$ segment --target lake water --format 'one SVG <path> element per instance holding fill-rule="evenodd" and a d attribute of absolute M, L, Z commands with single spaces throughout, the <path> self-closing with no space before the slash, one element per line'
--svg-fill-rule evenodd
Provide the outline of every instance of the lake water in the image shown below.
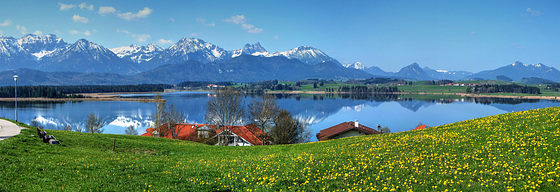
<path fill-rule="evenodd" d="M 357 121 L 361 124 L 374 128 L 378 125 L 389 127 L 392 132 L 409 131 L 421 123 L 431 126 L 436 126 L 476 118 L 517 111 L 556 106 L 560 106 L 560 102 L 544 100 L 490 99 L 479 99 L 469 98 L 424 100 L 400 99 L 395 96 L 365 97 L 347 97 L 342 98 L 325 95 L 295 95 L 283 96 L 277 95 L 277 101 L 280 107 L 287 110 L 298 117 L 308 119 L 312 133 L 311 141 L 317 141 L 315 134 L 324 129 L 346 121 Z M 47 129 L 59 129 L 67 125 L 76 130 L 83 130 L 89 113 L 94 113 L 103 118 L 107 124 L 104 128 L 104 133 L 113 134 L 124 134 L 124 130 L 131 125 L 135 125 L 140 135 L 151 123 L 150 115 L 155 111 L 155 103 L 148 103 L 125 101 L 93 101 L 71 102 L 20 102 L 18 104 L 18 120 L 29 125 L 34 117 Z M 175 92 L 162 94 L 168 105 L 174 104 L 175 108 L 184 111 L 188 123 L 204 123 L 205 106 L 209 98 L 209 93 L 191 92 Z M 0 102 L 0 117 L 14 119 L 14 102 Z M 129 94 L 122 97 L 153 97 L 153 94 Z M 246 96 L 244 100 L 246 105 L 252 100 L 253 96 Z"/>

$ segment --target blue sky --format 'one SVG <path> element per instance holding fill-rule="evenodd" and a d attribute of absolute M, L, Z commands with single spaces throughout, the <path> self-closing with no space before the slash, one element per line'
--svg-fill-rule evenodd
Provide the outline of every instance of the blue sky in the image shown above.
<path fill-rule="evenodd" d="M 241 48 L 244 44 L 259 42 L 270 52 L 281 51 L 304 45 L 312 46 L 320 49 L 343 63 L 360 62 L 367 66 L 377 66 L 387 71 L 395 71 L 414 62 L 434 69 L 463 70 L 475 72 L 497 68 L 518 61 L 531 64 L 540 63 L 560 69 L 560 1 L 509 0 L 505 1 L 456 1 L 452 0 L 432 1 L 401 1 L 397 0 L 371 1 L 218 1 L 151 1 L 146 0 L 120 1 L 93 0 L 85 1 L 40 1 L 23 0 L 3 2 L 0 8 L 0 35 L 18 37 L 28 33 L 45 34 L 55 34 L 71 44 L 81 37 L 110 48 L 134 44 L 143 45 L 153 43 L 166 48 L 183 37 L 199 38 L 228 50 Z"/>

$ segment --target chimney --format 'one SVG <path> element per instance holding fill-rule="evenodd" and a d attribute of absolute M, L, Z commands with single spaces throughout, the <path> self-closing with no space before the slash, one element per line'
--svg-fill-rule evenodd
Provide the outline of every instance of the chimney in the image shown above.
<path fill-rule="evenodd" d="M 359 123 L 357 119 L 355 122 L 355 126 L 356 128 L 359 127 Z"/>

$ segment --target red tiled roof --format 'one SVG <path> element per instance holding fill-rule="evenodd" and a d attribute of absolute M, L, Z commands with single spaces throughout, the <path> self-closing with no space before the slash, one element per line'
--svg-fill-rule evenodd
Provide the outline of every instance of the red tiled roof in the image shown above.
<path fill-rule="evenodd" d="M 250 143 L 254 145 L 262 145 L 262 140 L 258 137 L 264 132 L 259 128 L 253 124 L 249 124 L 244 126 L 233 126 L 229 128 L 231 132 L 241 137 Z M 216 134 L 222 133 L 222 129 L 217 129 L 217 126 L 213 125 L 201 124 L 177 124 L 178 133 L 177 134 L 177 138 L 183 140 L 187 140 L 194 141 L 198 139 L 197 128 L 205 126 L 209 127 L 215 130 Z M 156 130 L 155 128 L 147 128 L 145 133 L 141 136 L 153 136 L 152 132 Z M 167 133 L 162 133 L 160 137 L 167 138 L 172 138 L 172 135 Z M 167 130 L 167 124 L 165 124 L 160 127 L 160 130 Z"/>
<path fill-rule="evenodd" d="M 262 141 L 259 137 L 263 132 L 261 129 L 256 126 L 252 124 L 247 124 L 249 125 L 241 126 L 233 126 L 229 128 L 228 129 L 235 134 L 241 137 L 253 145 L 262 145 Z M 217 134 L 221 133 L 222 131 L 223 130 L 219 130 L 214 126 L 210 126 L 214 129 L 215 129 Z"/>
<path fill-rule="evenodd" d="M 375 134 L 380 134 L 379 132 L 373 129 L 363 125 L 359 124 L 357 128 L 355 125 L 355 122 L 349 121 L 351 122 L 344 122 L 329 128 L 321 130 L 316 136 L 319 141 L 326 140 L 336 135 L 349 131 L 353 129 L 365 133 L 366 135 Z"/>
<path fill-rule="evenodd" d="M 147 132 L 141 135 L 142 136 L 146 136 L 153 137 L 153 136 L 152 132 L 156 130 L 155 128 L 147 128 L 146 131 Z"/>
<path fill-rule="evenodd" d="M 421 125 L 419 126 L 412 130 L 418 130 L 427 128 L 426 127 L 426 125 Z"/>

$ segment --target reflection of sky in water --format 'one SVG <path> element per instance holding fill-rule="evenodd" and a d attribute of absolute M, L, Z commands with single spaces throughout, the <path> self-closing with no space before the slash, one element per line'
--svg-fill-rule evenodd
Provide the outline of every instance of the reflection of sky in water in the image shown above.
<path fill-rule="evenodd" d="M 378 125 L 387 126 L 394 132 L 411 130 L 419 123 L 435 126 L 481 117 L 509 112 L 554 106 L 560 106 L 559 102 L 544 101 L 509 104 L 483 104 L 466 101 L 462 102 L 444 103 L 429 102 L 417 100 L 406 101 L 372 100 L 361 100 L 324 98 L 320 100 L 302 97 L 301 99 L 289 98 L 276 99 L 281 109 L 286 109 L 299 118 L 303 118 L 311 122 L 312 140 L 316 140 L 315 135 L 322 129 L 330 127 L 342 122 L 358 120 L 362 124 L 374 128 Z M 123 134 L 125 129 L 133 124 L 141 135 L 151 122 L 150 116 L 155 110 L 155 103 L 149 103 L 122 101 L 91 101 L 89 102 L 36 103 L 22 102 L 18 104 L 19 120 L 29 124 L 35 116 L 42 125 L 49 129 L 62 128 L 68 124 L 74 129 L 85 129 L 85 123 L 88 114 L 92 112 L 103 118 L 106 124 L 104 133 Z M 208 100 L 208 93 L 179 92 L 162 95 L 167 101 L 167 105 L 173 104 L 175 108 L 184 111 L 188 123 L 204 123 L 205 105 Z M 0 102 L 0 117 L 14 118 L 14 102 Z M 248 96 L 244 98 L 246 105 L 251 101 L 252 97 Z M 154 94 L 143 94 L 138 97 L 152 97 Z M 128 97 L 135 97 L 139 95 L 124 95 Z"/>

